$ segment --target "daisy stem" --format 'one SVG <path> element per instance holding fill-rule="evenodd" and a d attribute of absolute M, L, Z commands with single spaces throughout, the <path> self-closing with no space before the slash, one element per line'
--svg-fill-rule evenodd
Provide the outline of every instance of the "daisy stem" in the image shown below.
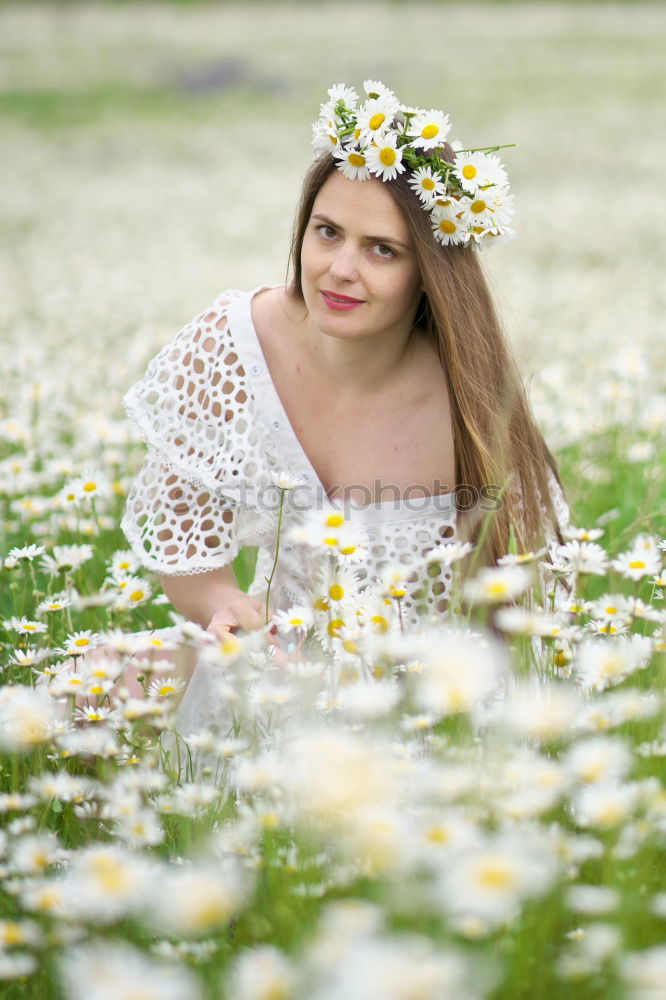
<path fill-rule="evenodd" d="M 270 575 L 266 580 L 267 584 L 266 600 L 265 605 L 265 622 L 268 623 L 269 619 L 269 606 L 270 592 L 278 561 L 282 520 L 285 493 L 286 489 L 280 489 L 280 501 L 278 515 L 275 555 Z"/>
<path fill-rule="evenodd" d="M 492 152 L 497 151 L 503 148 L 508 148 L 515 147 L 517 143 L 508 143 L 499 145 L 484 147 L 478 147 L 456 150 L 456 153 L 481 152 Z"/>

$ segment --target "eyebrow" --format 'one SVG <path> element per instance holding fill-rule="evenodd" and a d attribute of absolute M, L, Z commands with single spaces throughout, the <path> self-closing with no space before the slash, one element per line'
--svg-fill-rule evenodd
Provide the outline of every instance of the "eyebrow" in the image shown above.
<path fill-rule="evenodd" d="M 379 243 L 394 244 L 408 250 L 412 249 L 409 245 L 391 236 L 368 235 L 363 238 L 370 242 Z M 317 214 L 310 218 L 318 220 L 330 225 L 334 228 L 344 231 L 343 227 L 325 215 Z"/>

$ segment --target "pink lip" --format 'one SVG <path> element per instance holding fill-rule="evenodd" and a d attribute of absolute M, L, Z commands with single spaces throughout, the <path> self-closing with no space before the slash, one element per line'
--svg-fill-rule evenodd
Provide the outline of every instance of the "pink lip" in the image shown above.
<path fill-rule="evenodd" d="M 321 293 L 327 306 L 335 310 L 348 311 L 363 303 L 365 301 L 334 293 L 322 290 Z"/>

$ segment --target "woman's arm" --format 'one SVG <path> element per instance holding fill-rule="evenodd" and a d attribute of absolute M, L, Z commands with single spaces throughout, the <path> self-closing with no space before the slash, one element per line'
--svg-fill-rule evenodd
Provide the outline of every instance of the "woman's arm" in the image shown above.
<path fill-rule="evenodd" d="M 265 624 L 264 609 L 258 600 L 242 591 L 237 582 L 232 566 L 228 565 L 212 571 L 183 575 L 159 575 L 164 592 L 176 609 L 189 619 L 204 627 L 217 631 L 225 626 L 238 626 L 246 630 L 258 629 Z"/>

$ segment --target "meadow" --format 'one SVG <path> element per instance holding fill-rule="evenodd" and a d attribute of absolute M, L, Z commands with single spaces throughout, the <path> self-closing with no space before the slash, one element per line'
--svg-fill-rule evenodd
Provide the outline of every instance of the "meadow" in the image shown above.
<path fill-rule="evenodd" d="M 665 14 L 658 4 L 279 4 L 2 4 L 0 10 L 0 121 L 4 151 L 0 192 L 0 331 L 3 375 L 0 402 L 0 973 L 3 997 L 145 1000 L 300 1000 L 559 997 L 653 1000 L 666 996 L 665 790 L 666 382 L 664 205 L 662 195 Z M 368 77 L 385 81 L 408 104 L 446 108 L 465 144 L 516 143 L 502 152 L 516 200 L 518 238 L 482 254 L 542 432 L 558 459 L 571 514 L 568 536 L 548 568 L 538 554 L 519 563 L 515 554 L 457 602 L 466 613 L 403 631 L 397 582 L 386 581 L 384 620 L 370 614 L 349 573 L 312 590 L 311 626 L 299 656 L 278 668 L 261 632 L 218 643 L 181 619 L 128 548 L 118 523 L 144 447 L 120 402 L 153 354 L 223 290 L 284 281 L 294 202 L 310 156 L 310 125 L 332 82 L 360 85 Z M 170 660 L 179 646 L 195 648 L 218 673 L 232 716 L 225 731 L 173 735 L 174 708 L 182 686 Z M 138 658 L 144 672 L 144 697 L 123 690 L 122 671 Z M 102 643 L 115 651 L 101 664 L 72 659 Z M 244 551 L 235 566 L 246 586 L 254 554 Z M 286 621 L 280 631 L 285 647 L 304 631 Z M 173 642 L 145 634 L 174 625 Z M 440 554 L 455 570 L 459 554 L 453 545 Z"/>

